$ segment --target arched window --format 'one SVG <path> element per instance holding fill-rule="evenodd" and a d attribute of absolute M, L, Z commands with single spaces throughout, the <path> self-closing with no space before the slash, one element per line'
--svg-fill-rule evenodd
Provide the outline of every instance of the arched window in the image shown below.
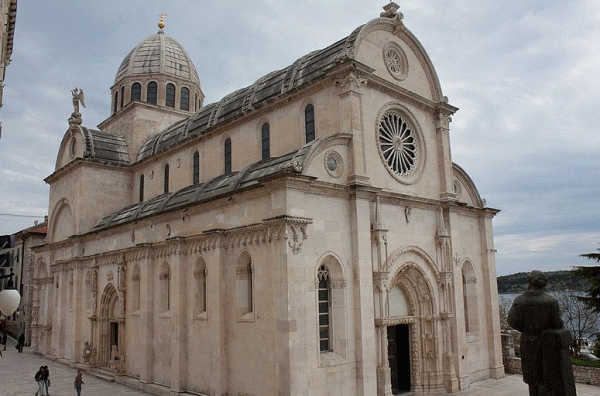
<path fill-rule="evenodd" d="M 253 274 L 252 261 L 248 252 L 244 251 L 240 256 L 236 272 L 237 294 L 237 299 L 238 317 L 241 319 L 251 319 L 248 315 L 253 313 Z"/>
<path fill-rule="evenodd" d="M 132 306 L 134 312 L 140 310 L 140 270 L 137 264 L 134 267 L 132 277 Z"/>
<path fill-rule="evenodd" d="M 114 95 L 113 108 L 113 114 L 117 112 L 118 107 L 118 103 L 119 95 L 118 91 L 115 91 Z"/>
<path fill-rule="evenodd" d="M 199 182 L 199 152 L 195 150 L 193 157 L 193 184 L 198 184 Z"/>
<path fill-rule="evenodd" d="M 131 101 L 140 100 L 141 100 L 141 84 L 137 82 L 135 83 L 133 83 L 131 87 Z"/>
<path fill-rule="evenodd" d="M 318 319 L 319 335 L 319 350 L 322 352 L 327 352 L 332 350 L 331 339 L 331 279 L 329 271 L 326 266 L 321 265 L 318 270 L 318 313 L 319 321 Z"/>
<path fill-rule="evenodd" d="M 124 105 L 124 97 L 125 89 L 123 85 L 121 88 L 120 103 L 120 104 L 121 109 Z"/>
<path fill-rule="evenodd" d="M 314 112 L 314 108 L 312 104 L 308 104 L 305 109 L 305 127 L 306 143 L 310 142 L 315 139 L 315 127 Z"/>
<path fill-rule="evenodd" d="M 190 92 L 188 88 L 184 87 L 181 89 L 180 98 L 180 109 L 183 110 L 189 111 L 189 104 Z"/>
<path fill-rule="evenodd" d="M 262 158 L 263 160 L 271 158 L 270 157 L 270 128 L 268 123 L 264 123 L 262 127 Z"/>
<path fill-rule="evenodd" d="M 142 174 L 139 179 L 139 202 L 143 202 L 144 198 L 144 175 Z"/>
<path fill-rule="evenodd" d="M 226 174 L 231 173 L 232 169 L 232 152 L 231 141 L 228 137 L 226 140 L 224 144 L 224 173 Z"/>
<path fill-rule="evenodd" d="M 194 101 L 195 106 L 195 110 L 196 112 L 199 108 L 199 106 L 198 93 L 195 93 L 195 103 Z"/>
<path fill-rule="evenodd" d="M 170 309 L 170 270 L 169 266 L 166 262 L 162 264 L 161 271 L 159 275 L 159 283 L 160 295 L 159 302 L 162 312 L 168 312 Z"/>
<path fill-rule="evenodd" d="M 171 107 L 174 108 L 175 106 L 175 87 L 172 83 L 168 83 L 166 86 L 166 99 L 165 104 L 167 107 Z"/>
<path fill-rule="evenodd" d="M 147 102 L 156 104 L 157 102 L 157 83 L 153 81 L 148 83 L 147 88 Z"/>
<path fill-rule="evenodd" d="M 194 275 L 196 285 L 195 290 L 195 314 L 199 315 L 207 311 L 207 277 L 206 264 L 203 258 L 199 258 L 193 275 Z"/>
<path fill-rule="evenodd" d="M 168 193 L 169 191 L 169 166 L 167 163 L 164 168 L 164 183 L 163 190 L 164 193 Z"/>
<path fill-rule="evenodd" d="M 467 333 L 477 331 L 478 328 L 477 296 L 477 279 L 472 264 L 467 261 L 463 266 L 462 270 L 463 284 L 463 298 L 465 321 L 465 329 Z"/>

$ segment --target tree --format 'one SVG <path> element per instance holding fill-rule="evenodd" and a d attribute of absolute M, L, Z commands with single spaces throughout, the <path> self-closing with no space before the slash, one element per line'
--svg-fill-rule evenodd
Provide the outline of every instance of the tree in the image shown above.
<path fill-rule="evenodd" d="M 597 327 L 600 322 L 600 314 L 593 309 L 587 306 L 585 302 L 581 301 L 580 296 L 574 292 L 565 291 L 553 293 L 558 300 L 562 315 L 563 322 L 566 329 L 570 331 L 573 339 L 573 346 L 577 355 L 578 355 L 581 349 L 583 340 L 593 337 L 598 332 Z"/>
<path fill-rule="evenodd" d="M 590 267 L 578 266 L 576 269 L 572 271 L 574 275 L 580 276 L 587 280 L 589 287 L 587 291 L 587 296 L 580 296 L 579 299 L 585 303 L 589 307 L 600 313 L 600 265 Z M 600 264 L 600 248 L 598 252 L 592 253 L 582 254 L 581 257 L 585 257 L 591 260 L 594 260 Z"/>

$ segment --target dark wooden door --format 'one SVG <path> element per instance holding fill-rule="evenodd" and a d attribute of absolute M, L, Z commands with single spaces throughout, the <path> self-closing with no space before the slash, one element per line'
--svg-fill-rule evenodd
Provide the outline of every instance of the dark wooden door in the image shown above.
<path fill-rule="evenodd" d="M 392 392 L 394 395 L 403 393 L 411 390 L 410 341 L 409 325 L 405 324 L 393 326 L 388 326 L 388 351 L 389 365 L 391 372 L 391 382 Z"/>

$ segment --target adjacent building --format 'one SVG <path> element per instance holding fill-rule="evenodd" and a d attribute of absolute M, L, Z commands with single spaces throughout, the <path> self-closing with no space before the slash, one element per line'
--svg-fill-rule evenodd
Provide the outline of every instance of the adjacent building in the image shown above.
<path fill-rule="evenodd" d="M 0 107 L 2 107 L 2 103 L 4 83 L 6 68 L 9 64 L 13 48 L 13 43 L 16 19 L 17 5 L 17 0 L 0 0 L 0 15 L 2 23 L 0 30 Z M 1 137 L 1 124 L 0 126 L 0 139 Z"/>
<path fill-rule="evenodd" d="M 419 394 L 466 389 L 472 381 L 503 376 L 492 223 L 497 210 L 488 208 L 467 173 L 451 160 L 450 117 L 457 111 L 444 96 L 435 69 L 422 45 L 403 23 L 397 5 L 389 3 L 382 14 L 326 48 L 314 51 L 213 103 L 206 104 L 197 71 L 183 47 L 164 33 L 164 24 L 123 58 L 112 87 L 112 114 L 95 129 L 84 126 L 79 108 L 80 91 L 73 90 L 74 111 L 58 152 L 55 171 L 45 180 L 50 184 L 48 242 L 34 249 L 37 255 L 33 278 L 32 345 L 37 352 L 54 359 L 113 376 L 116 380 L 157 394 L 254 395 L 389 395 L 411 390 Z"/>

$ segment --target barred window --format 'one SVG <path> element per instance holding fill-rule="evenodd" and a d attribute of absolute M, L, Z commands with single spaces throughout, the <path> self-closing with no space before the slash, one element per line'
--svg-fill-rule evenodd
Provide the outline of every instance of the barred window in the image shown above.
<path fill-rule="evenodd" d="M 224 173 L 226 174 L 231 173 L 232 169 L 232 155 L 231 140 L 227 139 L 224 144 Z"/>
<path fill-rule="evenodd" d="M 199 152 L 195 150 L 193 157 L 193 184 L 198 184 L 199 182 Z"/>
<path fill-rule="evenodd" d="M 264 123 L 262 127 L 262 158 L 263 160 L 271 158 L 270 157 L 270 128 L 268 123 Z"/>
<path fill-rule="evenodd" d="M 136 82 L 137 83 L 133 83 L 131 87 L 131 101 L 140 100 L 141 100 L 141 84 Z"/>
<path fill-rule="evenodd" d="M 190 92 L 188 88 L 184 87 L 181 89 L 180 98 L 180 109 L 183 110 L 189 111 L 189 102 Z"/>
<path fill-rule="evenodd" d="M 318 323 L 319 331 L 319 348 L 321 352 L 327 352 L 332 351 L 331 338 L 331 290 L 330 279 L 331 279 L 329 271 L 326 266 L 323 265 L 318 268 L 318 313 L 319 319 Z"/>
<path fill-rule="evenodd" d="M 157 102 L 157 83 L 153 81 L 148 83 L 147 88 L 147 102 L 156 104 Z"/>
<path fill-rule="evenodd" d="M 315 128 L 314 109 L 313 105 L 309 104 L 305 109 L 305 125 L 306 143 L 312 142 L 315 138 Z"/>
<path fill-rule="evenodd" d="M 144 175 L 141 175 L 139 181 L 139 202 L 143 202 L 144 198 Z"/>
<path fill-rule="evenodd" d="M 167 193 L 169 192 L 169 166 L 167 163 L 164 168 L 164 185 L 163 187 L 164 191 L 162 192 Z"/>
<path fill-rule="evenodd" d="M 174 108 L 175 106 L 175 87 L 172 83 L 168 83 L 166 86 L 166 95 L 165 104 L 167 107 L 171 107 Z"/>

